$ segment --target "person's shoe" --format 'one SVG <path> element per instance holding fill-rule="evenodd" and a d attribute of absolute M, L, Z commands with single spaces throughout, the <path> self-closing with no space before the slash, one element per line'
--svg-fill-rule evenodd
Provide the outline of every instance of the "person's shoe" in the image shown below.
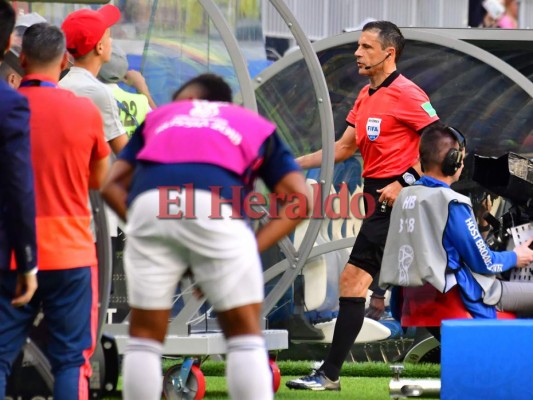
<path fill-rule="evenodd" d="M 333 381 L 326 377 L 323 371 L 319 370 L 314 370 L 310 375 L 286 382 L 286 386 L 291 389 L 321 391 L 325 390 L 340 391 L 340 379 Z"/>

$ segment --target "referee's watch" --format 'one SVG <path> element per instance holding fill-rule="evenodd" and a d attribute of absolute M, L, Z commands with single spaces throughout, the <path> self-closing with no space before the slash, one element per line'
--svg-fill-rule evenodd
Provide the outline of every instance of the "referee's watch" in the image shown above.
<path fill-rule="evenodd" d="M 409 185 L 411 185 L 415 183 L 416 181 L 416 179 L 414 175 L 409 172 L 405 172 L 402 176 L 403 180 Z"/>
<path fill-rule="evenodd" d="M 415 183 L 419 178 L 420 180 L 420 176 L 416 170 L 412 167 L 408 169 L 402 174 L 398 176 L 397 181 L 404 187 L 410 186 Z"/>

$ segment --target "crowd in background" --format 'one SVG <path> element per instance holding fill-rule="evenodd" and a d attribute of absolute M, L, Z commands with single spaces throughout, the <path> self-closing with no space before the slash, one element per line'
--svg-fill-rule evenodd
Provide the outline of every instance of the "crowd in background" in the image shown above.
<path fill-rule="evenodd" d="M 518 0 L 470 0 L 469 5 L 469 16 L 468 25 L 471 27 L 493 28 L 514 29 L 518 28 L 519 12 L 519 4 Z"/>

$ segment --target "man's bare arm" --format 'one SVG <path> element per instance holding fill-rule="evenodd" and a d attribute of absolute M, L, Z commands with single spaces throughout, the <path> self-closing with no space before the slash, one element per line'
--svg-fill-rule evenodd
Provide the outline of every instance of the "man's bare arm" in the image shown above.
<path fill-rule="evenodd" d="M 128 142 L 128 137 L 125 133 L 113 139 L 108 141 L 108 143 L 110 147 L 114 154 L 118 154 L 125 146 Z"/>
<path fill-rule="evenodd" d="M 104 158 L 91 162 L 90 166 L 89 187 L 91 189 L 96 189 L 96 190 L 100 189 L 109 170 L 109 157 L 104 157 Z"/>
<path fill-rule="evenodd" d="M 102 197 L 110 207 L 122 220 L 126 221 L 127 205 L 127 197 L 133 174 L 134 168 L 129 162 L 119 159 L 114 163 L 108 176 L 101 190 Z"/>
<path fill-rule="evenodd" d="M 274 188 L 274 193 L 278 194 L 280 199 L 286 199 L 278 214 L 280 218 L 271 219 L 257 231 L 256 236 L 259 253 L 271 247 L 282 238 L 293 231 L 296 227 L 303 219 L 301 215 L 306 217 L 309 211 L 311 204 L 311 196 L 307 186 L 303 175 L 299 172 L 291 172 L 283 177 Z M 304 209 L 299 209 L 298 215 L 288 215 L 287 212 L 288 207 L 296 207 L 297 204 Z M 291 196 L 289 195 L 303 194 L 305 201 L 302 201 L 301 196 Z"/>
<path fill-rule="evenodd" d="M 335 163 L 346 160 L 356 152 L 357 148 L 355 133 L 355 128 L 351 126 L 348 126 L 340 139 L 335 142 L 334 151 L 334 157 Z M 320 167 L 322 160 L 322 150 L 319 150 L 313 153 L 299 157 L 296 160 L 301 167 L 305 169 Z"/>

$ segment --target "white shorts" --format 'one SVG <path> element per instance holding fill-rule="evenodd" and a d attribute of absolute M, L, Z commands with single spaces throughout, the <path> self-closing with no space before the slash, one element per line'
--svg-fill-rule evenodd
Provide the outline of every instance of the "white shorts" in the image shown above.
<path fill-rule="evenodd" d="M 195 191 L 194 200 L 194 214 L 196 218 L 168 219 L 159 219 L 159 190 L 151 190 L 138 196 L 128 210 L 128 222 L 126 226 L 126 242 L 124 260 L 129 301 L 131 307 L 147 310 L 162 310 L 171 309 L 178 282 L 190 266 L 195 282 L 199 285 L 206 298 L 216 311 L 226 311 L 240 306 L 263 302 L 264 290 L 261 265 L 254 234 L 245 221 L 229 218 L 232 212 L 231 205 L 223 204 L 220 212 L 222 219 L 210 219 L 212 202 L 210 193 L 202 190 Z M 180 194 L 171 191 L 170 198 L 180 197 L 180 205 L 171 204 L 169 213 L 175 215 L 181 209 L 184 213 L 187 200 L 184 191 Z"/>

